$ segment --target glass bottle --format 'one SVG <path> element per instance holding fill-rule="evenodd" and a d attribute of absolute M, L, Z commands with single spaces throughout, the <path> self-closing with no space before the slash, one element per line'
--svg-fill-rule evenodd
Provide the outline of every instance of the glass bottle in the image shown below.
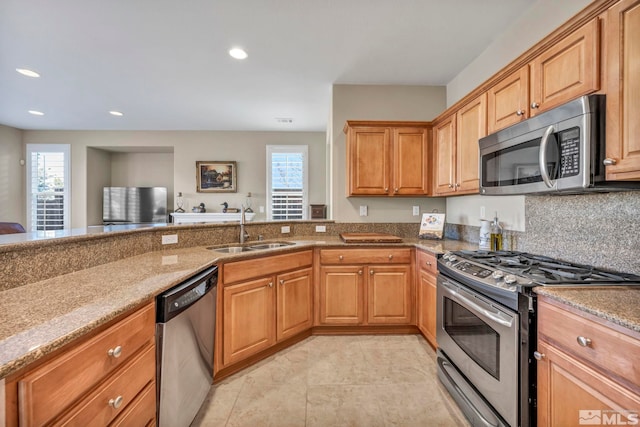
<path fill-rule="evenodd" d="M 503 231 L 498 220 L 497 213 L 491 225 L 490 238 L 490 244 L 491 250 L 495 251 L 499 251 L 503 250 Z"/>
<path fill-rule="evenodd" d="M 174 211 L 177 213 L 181 213 L 185 212 L 183 208 L 184 203 L 184 199 L 182 193 L 183 192 L 179 192 L 177 196 L 175 201 L 177 206 L 177 209 Z"/>

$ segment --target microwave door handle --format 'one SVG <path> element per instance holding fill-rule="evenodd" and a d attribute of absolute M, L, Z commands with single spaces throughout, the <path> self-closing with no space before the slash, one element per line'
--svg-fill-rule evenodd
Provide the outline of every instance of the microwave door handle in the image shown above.
<path fill-rule="evenodd" d="M 539 161 L 540 173 L 543 180 L 545 184 L 548 188 L 553 188 L 554 184 L 551 180 L 548 173 L 547 167 L 546 150 L 548 143 L 549 137 L 555 130 L 553 125 L 550 125 L 545 131 L 541 139 L 539 155 Z"/>

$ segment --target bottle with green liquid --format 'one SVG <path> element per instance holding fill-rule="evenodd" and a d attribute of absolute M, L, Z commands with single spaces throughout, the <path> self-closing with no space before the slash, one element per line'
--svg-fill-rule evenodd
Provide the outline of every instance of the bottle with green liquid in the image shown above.
<path fill-rule="evenodd" d="M 498 220 L 497 211 L 495 217 L 491 224 L 490 239 L 490 247 L 492 251 L 498 251 L 503 250 L 503 231 Z"/>

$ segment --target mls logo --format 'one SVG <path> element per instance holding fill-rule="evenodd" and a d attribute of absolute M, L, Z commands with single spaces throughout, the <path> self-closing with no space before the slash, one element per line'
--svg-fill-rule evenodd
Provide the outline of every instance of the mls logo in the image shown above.
<path fill-rule="evenodd" d="M 579 425 L 601 425 L 601 410 L 579 410 Z"/>

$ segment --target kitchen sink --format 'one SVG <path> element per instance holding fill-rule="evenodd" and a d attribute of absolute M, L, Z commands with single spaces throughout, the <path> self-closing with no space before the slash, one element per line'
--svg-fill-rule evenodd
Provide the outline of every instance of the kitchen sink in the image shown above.
<path fill-rule="evenodd" d="M 217 248 L 211 247 L 207 249 L 210 249 L 218 252 L 231 253 L 238 253 L 252 250 L 248 247 L 236 246 L 229 246 L 227 247 L 223 247 Z"/>
<path fill-rule="evenodd" d="M 249 246 L 249 249 L 254 250 L 260 250 L 278 248 L 292 245 L 295 243 L 285 242 L 275 242 L 271 243 L 267 243 Z"/>

